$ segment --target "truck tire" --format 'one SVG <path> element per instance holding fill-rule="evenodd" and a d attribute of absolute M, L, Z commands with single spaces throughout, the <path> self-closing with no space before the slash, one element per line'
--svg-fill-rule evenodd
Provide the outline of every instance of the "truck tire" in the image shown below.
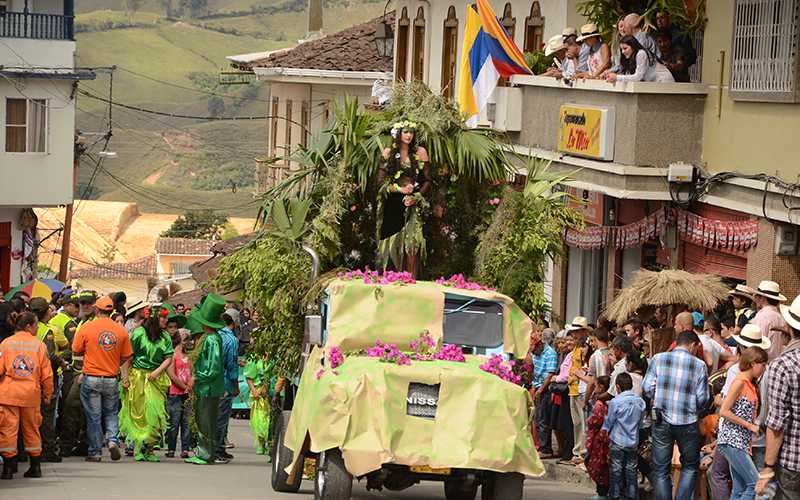
<path fill-rule="evenodd" d="M 521 500 L 523 495 L 524 475 L 517 473 L 512 472 L 508 473 L 494 473 L 492 477 L 482 484 L 481 491 L 481 500 Z"/>
<path fill-rule="evenodd" d="M 461 478 L 456 477 L 445 479 L 444 484 L 445 494 L 446 500 L 474 500 L 477 494 L 478 484 L 476 481 L 468 480 Z"/>
<path fill-rule="evenodd" d="M 303 462 L 302 457 L 295 471 L 294 477 L 289 477 L 289 474 L 285 472 L 285 468 L 291 464 L 293 456 L 293 452 L 284 445 L 284 441 L 286 430 L 291 413 L 288 409 L 280 413 L 279 417 L 276 421 L 275 438 L 271 455 L 272 459 L 271 485 L 273 490 L 277 492 L 296 493 L 299 489 L 301 485 L 303 468 Z"/>
<path fill-rule="evenodd" d="M 344 461 L 340 449 L 330 449 L 319 454 L 317 461 L 314 496 L 315 500 L 350 500 L 352 492 L 352 475 L 346 470 Z"/>

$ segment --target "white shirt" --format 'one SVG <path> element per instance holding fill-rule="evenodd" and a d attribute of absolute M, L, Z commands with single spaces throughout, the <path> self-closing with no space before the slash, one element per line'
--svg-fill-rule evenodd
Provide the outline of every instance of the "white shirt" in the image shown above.
<path fill-rule="evenodd" d="M 638 81 L 651 82 L 674 82 L 674 78 L 671 73 L 664 65 L 660 63 L 653 57 L 653 63 L 649 65 L 649 59 L 645 50 L 639 50 L 636 55 L 636 69 L 634 74 L 617 74 L 617 81 L 625 82 L 629 81 L 640 82 Z"/>
<path fill-rule="evenodd" d="M 709 353 L 712 358 L 712 366 L 710 374 L 716 372 L 719 368 L 720 355 L 728 352 L 723 346 L 707 335 L 701 334 L 699 336 L 704 352 Z"/>
<path fill-rule="evenodd" d="M 609 393 L 615 396 L 617 395 L 616 386 L 616 379 L 619 374 L 623 373 L 627 373 L 627 361 L 625 357 L 624 357 L 616 363 L 613 368 L 612 372 L 610 376 L 610 382 Z M 640 386 L 638 395 L 641 395 L 641 384 Z"/>

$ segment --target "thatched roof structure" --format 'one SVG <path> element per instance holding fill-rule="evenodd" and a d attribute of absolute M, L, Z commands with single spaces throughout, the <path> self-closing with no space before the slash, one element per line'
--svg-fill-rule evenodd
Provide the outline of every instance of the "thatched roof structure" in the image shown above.
<path fill-rule="evenodd" d="M 617 296 L 608 306 L 606 310 L 606 316 L 613 321 L 622 324 L 641 308 L 647 306 L 665 306 L 675 304 L 685 304 L 691 309 L 710 310 L 727 297 L 728 288 L 718 276 L 703 274 L 694 274 L 680 270 L 664 270 L 657 272 L 642 269 L 635 273 L 627 286 L 621 290 Z"/>

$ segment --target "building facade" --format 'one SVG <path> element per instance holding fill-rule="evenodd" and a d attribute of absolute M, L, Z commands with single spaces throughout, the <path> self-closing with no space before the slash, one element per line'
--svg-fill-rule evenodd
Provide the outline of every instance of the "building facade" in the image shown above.
<path fill-rule="evenodd" d="M 693 37 L 702 56 L 691 72 L 697 83 L 672 83 L 577 81 L 569 85 L 550 77 L 515 76 L 499 85 L 480 124 L 507 133 L 516 153 L 550 162 L 552 171 L 573 174 L 563 187 L 570 192 L 588 222 L 585 232 L 568 231 L 564 236 L 564 255 L 552 264 L 552 303 L 554 316 L 562 321 L 581 314 L 595 321 L 616 292 L 637 269 L 676 268 L 719 275 L 731 281 L 756 285 L 761 279 L 777 280 L 788 297 L 800 293 L 800 261 L 798 255 L 800 192 L 797 141 L 793 139 L 800 127 L 799 100 L 800 53 L 796 49 L 800 23 L 796 3 L 777 0 L 732 0 L 728 2 L 706 2 L 707 25 Z M 397 78 L 421 80 L 453 99 L 455 93 L 467 2 L 407 0 L 396 4 L 394 69 Z M 576 2 L 565 0 L 491 2 L 502 24 L 526 53 L 567 26 L 579 28 L 586 21 L 577 14 Z"/>
<path fill-rule="evenodd" d="M 75 91 L 78 80 L 94 78 L 94 73 L 74 68 L 74 0 L 5 0 L 0 2 L 0 120 L 5 130 L 0 136 L 0 288 L 5 290 L 33 277 L 36 269 L 36 218 L 30 208 L 64 205 L 73 201 L 73 162 L 75 138 Z"/>

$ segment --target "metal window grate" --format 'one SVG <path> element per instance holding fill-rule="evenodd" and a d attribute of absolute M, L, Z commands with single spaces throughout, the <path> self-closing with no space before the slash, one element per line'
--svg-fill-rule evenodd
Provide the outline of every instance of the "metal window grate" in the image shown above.
<path fill-rule="evenodd" d="M 762 94 L 779 93 L 787 94 L 795 92 L 796 45 L 798 33 L 797 8 L 798 0 L 737 0 L 735 6 L 730 88 L 731 92 L 764 93 Z"/>

